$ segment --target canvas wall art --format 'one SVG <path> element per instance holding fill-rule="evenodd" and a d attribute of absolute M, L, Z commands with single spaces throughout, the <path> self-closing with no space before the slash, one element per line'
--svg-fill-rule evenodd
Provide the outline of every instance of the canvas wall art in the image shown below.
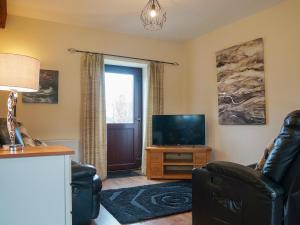
<path fill-rule="evenodd" d="M 40 103 L 53 104 L 57 104 L 58 102 L 58 87 L 59 73 L 58 71 L 50 70 L 41 70 L 40 73 L 39 86 L 39 90 L 38 92 L 30 93 L 23 93 L 22 95 L 22 99 L 23 103 Z"/>
<path fill-rule="evenodd" d="M 261 38 L 243 44 L 234 46 L 220 51 L 216 53 L 217 63 L 218 100 L 219 123 L 225 125 L 257 125 L 266 123 L 265 96 L 264 67 L 264 48 L 263 39 Z"/>

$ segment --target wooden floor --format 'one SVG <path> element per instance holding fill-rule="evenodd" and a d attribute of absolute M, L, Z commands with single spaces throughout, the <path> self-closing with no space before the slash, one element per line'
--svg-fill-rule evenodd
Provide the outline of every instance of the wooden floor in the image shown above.
<path fill-rule="evenodd" d="M 135 177 L 124 178 L 112 179 L 108 179 L 103 182 L 103 190 L 110 189 L 114 189 L 127 187 L 131 187 L 149 184 L 161 183 L 161 181 L 157 181 L 147 180 L 147 178 L 143 176 L 137 176 Z M 152 220 L 148 220 L 143 222 L 136 223 L 133 225 L 192 225 L 192 216 L 191 212 L 187 213 L 184 213 L 162 218 Z M 120 223 L 101 205 L 100 213 L 98 217 L 94 222 L 92 225 L 119 225 Z"/>

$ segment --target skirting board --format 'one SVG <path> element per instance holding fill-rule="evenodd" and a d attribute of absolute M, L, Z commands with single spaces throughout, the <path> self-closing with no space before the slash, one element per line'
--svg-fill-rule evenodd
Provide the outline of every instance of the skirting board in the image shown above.
<path fill-rule="evenodd" d="M 68 147 L 74 150 L 75 152 L 75 154 L 71 156 L 71 159 L 78 162 L 82 161 L 81 160 L 80 161 L 79 140 L 73 139 L 57 139 L 55 140 L 43 140 L 47 145 L 51 146 L 55 145 L 64 146 Z"/>

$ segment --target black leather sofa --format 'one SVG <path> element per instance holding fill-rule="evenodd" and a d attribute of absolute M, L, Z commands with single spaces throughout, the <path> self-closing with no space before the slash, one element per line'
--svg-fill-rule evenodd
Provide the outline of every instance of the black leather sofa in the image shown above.
<path fill-rule="evenodd" d="M 72 161 L 72 184 L 71 182 L 72 190 L 72 220 L 73 225 L 89 225 L 92 219 L 94 219 L 98 216 L 100 209 L 100 192 L 102 188 L 102 183 L 99 177 L 96 173 L 95 167 L 88 165 L 80 164 Z"/>
<path fill-rule="evenodd" d="M 300 225 L 300 121 L 300 111 L 294 111 L 288 115 L 285 119 L 279 135 L 275 141 L 272 151 L 268 157 L 262 171 L 255 171 L 253 168 L 229 162 L 215 162 L 208 164 L 206 168 L 198 169 L 193 170 L 193 206 L 192 211 L 193 225 Z"/>

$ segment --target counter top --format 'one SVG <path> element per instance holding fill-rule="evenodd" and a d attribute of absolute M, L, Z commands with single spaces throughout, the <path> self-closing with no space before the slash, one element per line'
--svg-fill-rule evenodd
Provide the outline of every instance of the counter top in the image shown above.
<path fill-rule="evenodd" d="M 23 148 L 25 149 L 14 152 L 12 152 L 8 150 L 4 150 L 0 148 L 0 159 L 7 158 L 13 158 L 32 157 L 41 157 L 46 156 L 65 155 L 70 155 L 74 154 L 74 151 L 72 149 L 62 146 L 40 146 L 38 147 L 25 147 Z"/>

